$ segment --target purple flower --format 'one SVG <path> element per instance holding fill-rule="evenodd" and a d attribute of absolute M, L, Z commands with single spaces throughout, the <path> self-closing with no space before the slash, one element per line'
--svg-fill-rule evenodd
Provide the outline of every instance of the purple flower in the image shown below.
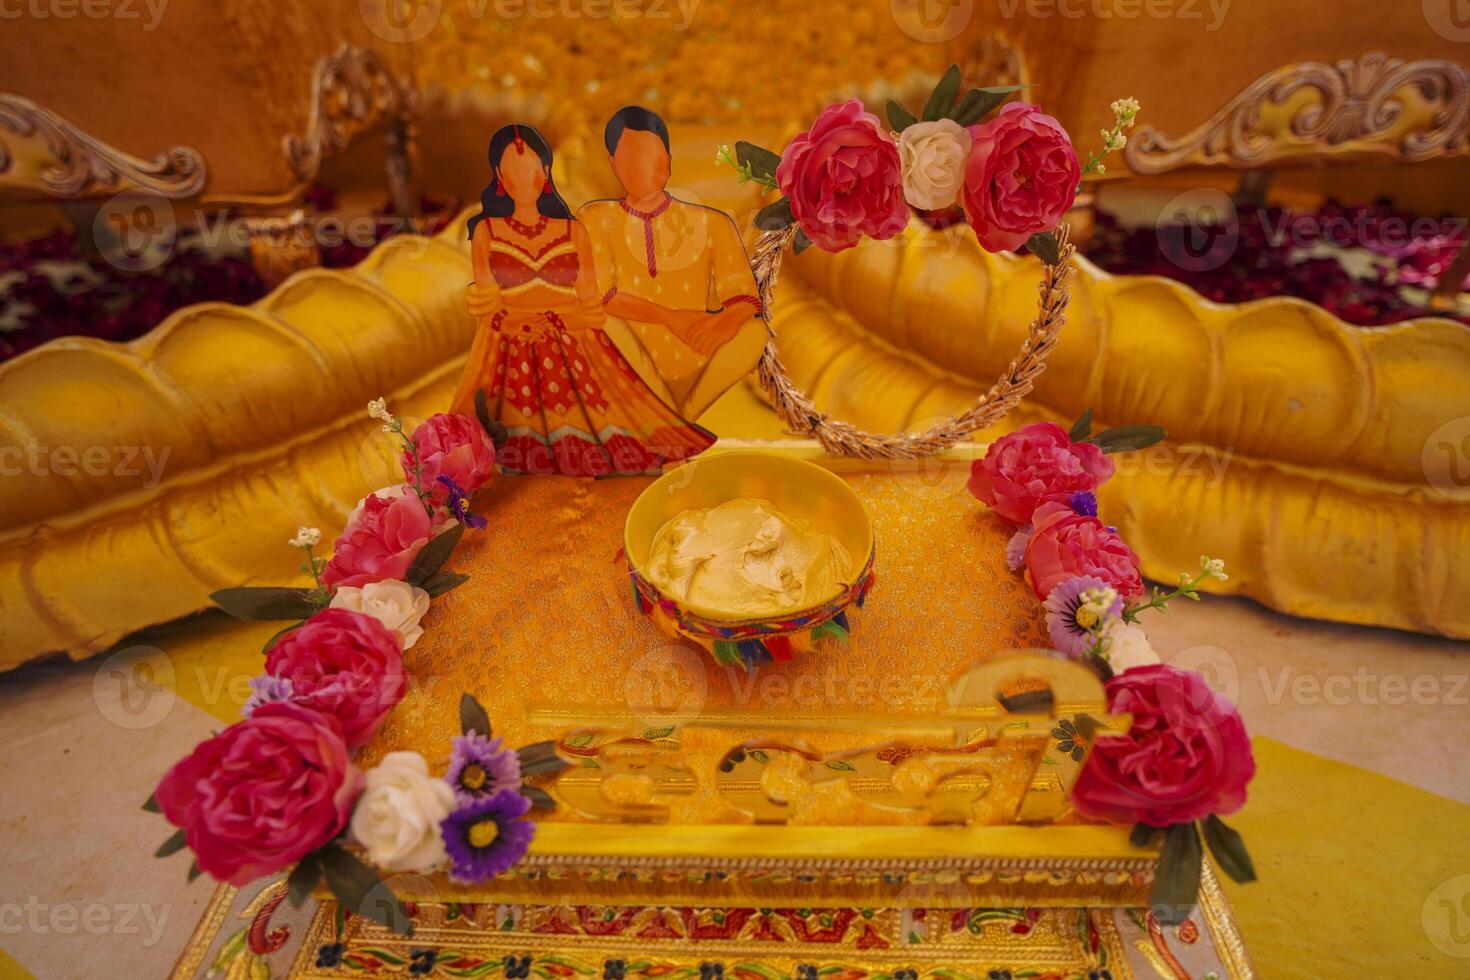
<path fill-rule="evenodd" d="M 515 752 L 507 748 L 499 738 L 488 738 L 472 731 L 452 740 L 451 760 L 445 779 L 453 789 L 459 802 L 466 805 L 491 796 L 508 789 L 517 790 L 521 782 L 520 760 Z"/>
<path fill-rule="evenodd" d="M 1005 553 L 1005 560 L 1008 568 L 1012 571 L 1019 571 L 1025 565 L 1025 554 L 1033 531 L 1029 524 L 1019 529 L 1008 541 Z"/>
<path fill-rule="evenodd" d="M 1069 506 L 1080 516 L 1096 517 L 1098 512 L 1096 495 L 1094 491 L 1083 490 L 1072 493 L 1068 499 Z"/>
<path fill-rule="evenodd" d="M 514 790 L 503 790 L 494 796 L 465 805 L 448 816 L 441 824 L 441 831 L 451 863 L 449 875 L 452 881 L 463 884 L 481 883 L 509 869 L 523 857 L 535 832 L 533 823 L 520 819 L 530 808 L 530 800 Z"/>
<path fill-rule="evenodd" d="M 448 489 L 446 505 L 458 521 L 473 529 L 482 529 L 488 526 L 488 520 L 481 516 L 472 514 L 469 509 L 468 495 L 452 478 L 446 475 L 439 475 L 436 480 Z"/>
<path fill-rule="evenodd" d="M 1076 576 L 1062 582 L 1053 588 L 1044 603 L 1046 623 L 1051 641 L 1056 649 L 1075 657 L 1080 657 L 1094 645 L 1096 633 L 1103 628 L 1106 622 L 1122 614 L 1122 599 L 1107 582 L 1094 576 Z M 1112 593 L 1112 602 L 1100 617 L 1087 603 L 1088 594 L 1100 594 L 1106 591 Z"/>
<path fill-rule="evenodd" d="M 249 717 L 262 704 L 290 701 L 294 694 L 293 684 L 289 678 L 276 677 L 268 674 L 264 674 L 250 679 L 249 686 L 252 692 L 241 712 L 243 716 Z"/>

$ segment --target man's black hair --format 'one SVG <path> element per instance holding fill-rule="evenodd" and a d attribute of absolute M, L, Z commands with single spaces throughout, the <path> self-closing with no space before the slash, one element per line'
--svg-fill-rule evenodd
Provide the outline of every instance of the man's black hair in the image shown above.
<path fill-rule="evenodd" d="M 654 133 L 659 136 L 666 150 L 670 150 L 670 140 L 668 130 L 664 120 L 655 112 L 640 105 L 629 105 L 620 109 L 611 117 L 606 125 L 604 135 L 605 146 L 609 155 L 614 154 L 622 135 L 625 130 Z"/>

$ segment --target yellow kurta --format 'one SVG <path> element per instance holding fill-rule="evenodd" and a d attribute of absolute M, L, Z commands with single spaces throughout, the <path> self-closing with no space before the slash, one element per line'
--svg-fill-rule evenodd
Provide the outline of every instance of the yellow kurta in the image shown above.
<path fill-rule="evenodd" d="M 599 288 L 605 298 L 621 291 L 671 309 L 716 312 L 735 302 L 748 303 L 753 318 L 759 311 L 755 282 L 744 247 L 733 221 L 721 211 L 667 197 L 666 204 L 648 212 L 636 212 L 619 200 L 592 201 L 584 206 L 577 215 L 591 238 Z M 711 359 L 694 350 L 662 324 L 629 320 L 629 325 L 671 390 L 681 394 L 693 386 Z"/>

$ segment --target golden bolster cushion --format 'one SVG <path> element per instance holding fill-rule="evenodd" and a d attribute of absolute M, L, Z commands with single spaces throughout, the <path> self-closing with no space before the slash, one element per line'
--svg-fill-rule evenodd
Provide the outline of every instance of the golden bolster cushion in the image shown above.
<path fill-rule="evenodd" d="M 1470 432 L 1470 329 L 1438 318 L 1372 329 L 1356 328 L 1304 301 L 1284 297 L 1235 306 L 1209 303 L 1182 285 L 1154 277 L 1113 277 L 1078 258 L 1064 338 L 1028 400 L 982 440 L 1042 418 L 1067 424 L 1091 406 L 1101 425 L 1151 421 L 1169 429 L 1166 444 L 1118 458 L 1118 474 L 1101 492 L 1103 512 L 1141 557 L 1145 574 L 1167 583 L 1196 565 L 1201 552 L 1226 559 L 1232 577 L 1219 590 L 1245 594 L 1279 610 L 1301 615 L 1470 637 L 1470 461 L 1464 449 Z M 855 249 L 834 256 L 814 249 L 784 264 L 773 319 L 784 364 L 823 410 L 875 432 L 925 426 L 964 409 L 1006 368 L 1034 314 L 1037 260 L 982 252 L 965 227 L 935 233 L 913 224 L 896 247 Z"/>

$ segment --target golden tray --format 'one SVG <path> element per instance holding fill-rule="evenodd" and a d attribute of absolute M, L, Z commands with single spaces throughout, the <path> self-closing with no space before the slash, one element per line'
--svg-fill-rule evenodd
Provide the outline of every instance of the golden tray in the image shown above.
<path fill-rule="evenodd" d="M 1025 584 L 1003 566 L 1006 529 L 966 494 L 964 461 L 933 458 L 917 464 L 831 463 L 885 538 L 883 602 L 870 604 L 861 621 L 862 642 L 764 666 L 756 673 L 717 663 L 688 641 L 671 639 L 637 609 L 620 569 L 624 518 L 649 479 L 586 481 L 556 477 L 499 481 L 477 501 L 491 528 L 466 537 L 450 566 L 471 579 L 435 603 L 407 665 L 416 683 L 357 761 L 366 767 L 397 748 L 421 751 L 435 772 L 446 766 L 462 693 L 473 693 L 487 708 L 496 734 L 514 747 L 550 739 L 571 768 L 535 781 L 557 801 L 556 809 L 533 811 L 538 830 L 527 858 L 508 874 L 469 888 L 439 877 L 394 879 L 394 888 L 447 901 L 809 907 L 927 904 L 932 907 L 1145 906 L 1158 854 L 1129 844 L 1128 828 L 1082 824 L 1070 807 L 1069 790 L 1094 740 L 1128 728 L 1128 717 L 1108 715 L 1102 684 L 1085 668 L 1036 653 L 1046 642 L 1040 611 Z M 1001 692 L 1049 687 L 1053 709 L 1012 714 L 998 701 Z"/>

